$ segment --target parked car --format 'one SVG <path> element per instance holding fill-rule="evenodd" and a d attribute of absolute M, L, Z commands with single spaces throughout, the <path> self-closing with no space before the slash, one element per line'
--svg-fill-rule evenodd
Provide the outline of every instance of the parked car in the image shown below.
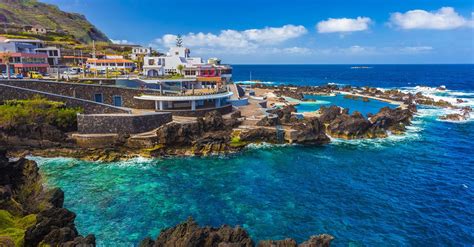
<path fill-rule="evenodd" d="M 8 79 L 8 75 L 6 73 L 2 73 L 2 77 L 0 78 L 4 79 Z"/>
<path fill-rule="evenodd" d="M 42 79 L 43 77 L 39 72 L 35 71 L 30 71 L 28 74 L 30 78 L 35 79 Z"/>
<path fill-rule="evenodd" d="M 15 74 L 14 77 L 16 79 L 23 79 L 24 77 L 22 74 L 18 73 L 19 74 Z"/>
<path fill-rule="evenodd" d="M 108 75 L 113 77 L 118 76 L 120 76 L 124 74 L 120 71 L 110 71 L 109 70 Z"/>

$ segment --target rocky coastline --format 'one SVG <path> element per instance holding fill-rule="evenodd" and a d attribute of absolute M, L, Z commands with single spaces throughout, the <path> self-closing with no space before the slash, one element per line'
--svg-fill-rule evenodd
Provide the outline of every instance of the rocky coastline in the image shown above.
<path fill-rule="evenodd" d="M 343 109 L 337 106 L 322 107 L 312 115 L 301 117 L 296 114 L 296 108 L 290 104 L 278 108 L 268 109 L 266 115 L 249 128 L 242 128 L 242 123 L 245 119 L 238 110 L 227 116 L 223 116 L 216 112 L 210 112 L 204 117 L 191 122 L 171 122 L 162 126 L 145 136 L 120 136 L 119 140 L 106 147 L 89 147 L 80 145 L 71 137 L 71 133 L 45 123 L 32 123 L 7 129 L 0 126 L 0 147 L 9 147 L 11 154 L 15 156 L 23 156 L 27 154 L 48 157 L 56 157 L 60 156 L 77 158 L 86 160 L 110 162 L 139 157 L 191 156 L 218 155 L 239 152 L 248 145 L 254 143 L 266 143 L 275 144 L 284 143 L 310 145 L 322 145 L 330 142 L 330 138 L 356 139 L 373 138 L 384 138 L 390 135 L 399 135 L 404 133 L 417 111 L 417 105 L 425 105 L 460 110 L 462 114 L 452 114 L 440 118 L 445 120 L 460 121 L 465 119 L 473 109 L 463 108 L 442 100 L 437 101 L 420 93 L 414 94 L 402 92 L 398 90 L 381 90 L 376 88 L 329 85 L 309 87 L 257 85 L 254 88 L 262 88 L 271 91 L 279 97 L 288 97 L 304 99 L 304 95 L 313 94 L 330 95 L 339 93 L 360 100 L 378 99 L 397 103 L 399 105 L 396 109 L 384 108 L 366 117 L 357 112 L 348 115 L 348 109 Z"/>

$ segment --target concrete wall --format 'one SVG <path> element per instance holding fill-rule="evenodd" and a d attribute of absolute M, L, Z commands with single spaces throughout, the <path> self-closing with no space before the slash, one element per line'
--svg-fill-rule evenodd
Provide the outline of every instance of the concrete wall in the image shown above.
<path fill-rule="evenodd" d="M 89 114 L 98 113 L 129 113 L 130 110 L 109 105 L 99 103 L 92 101 L 65 96 L 29 89 L 2 84 L 0 83 L 0 103 L 6 100 L 23 99 L 27 99 L 31 98 L 36 95 L 39 95 L 50 100 L 64 102 L 67 107 L 79 107 L 83 109 L 85 113 Z"/>
<path fill-rule="evenodd" d="M 78 132 L 81 134 L 103 134 L 107 133 L 128 134 L 147 132 L 157 128 L 166 123 L 172 121 L 172 117 L 171 113 L 165 112 L 153 113 L 137 115 L 123 114 L 81 114 L 77 116 L 78 126 Z"/>
<path fill-rule="evenodd" d="M 106 104 L 113 105 L 113 96 L 122 96 L 122 107 L 136 108 L 141 109 L 154 109 L 155 107 L 154 102 L 134 99 L 134 97 L 143 94 L 156 94 L 160 92 L 153 90 L 138 89 L 104 85 L 59 82 L 39 80 L 0 80 L 0 84 L 4 84 L 36 90 L 56 94 L 93 101 L 94 101 L 94 94 L 103 94 L 103 103 Z"/>

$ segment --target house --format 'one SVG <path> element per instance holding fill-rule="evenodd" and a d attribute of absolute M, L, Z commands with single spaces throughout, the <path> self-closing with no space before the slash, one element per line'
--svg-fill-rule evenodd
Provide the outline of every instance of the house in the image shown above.
<path fill-rule="evenodd" d="M 2 73 L 6 72 L 7 62 L 10 66 L 10 72 L 12 73 L 23 74 L 25 77 L 29 71 L 37 71 L 41 73 L 46 73 L 49 66 L 48 59 L 48 55 L 43 53 L 37 53 L 36 49 L 43 48 L 43 42 L 39 40 L 31 39 L 8 39 L 0 36 L 0 66 Z M 8 63 L 6 60 L 8 57 Z"/>
<path fill-rule="evenodd" d="M 39 25 L 36 25 L 32 26 L 29 30 L 29 32 L 36 34 L 46 34 L 47 32 L 46 28 L 42 27 L 44 26 Z"/>
<path fill-rule="evenodd" d="M 123 56 L 111 55 L 107 55 L 103 58 L 99 59 L 95 58 L 91 58 L 87 59 L 86 63 L 86 67 L 90 69 L 89 70 L 93 72 L 100 71 L 116 71 L 131 72 L 135 70 L 136 66 L 136 65 L 133 61 L 129 60 L 123 58 Z"/>
<path fill-rule="evenodd" d="M 132 49 L 132 53 L 130 54 L 130 58 L 133 60 L 137 60 L 139 57 L 150 56 L 152 51 L 152 49 L 151 48 L 147 48 L 139 46 L 137 47 L 133 47 Z"/>

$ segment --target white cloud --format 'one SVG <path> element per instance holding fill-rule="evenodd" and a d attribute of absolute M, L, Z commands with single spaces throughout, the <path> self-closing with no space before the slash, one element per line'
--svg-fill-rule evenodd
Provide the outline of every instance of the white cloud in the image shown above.
<path fill-rule="evenodd" d="M 355 56 L 375 56 L 398 55 L 410 55 L 423 54 L 431 52 L 435 49 L 430 46 L 417 46 L 395 47 L 384 47 L 366 46 L 354 45 L 347 47 L 336 47 L 321 49 L 313 51 L 314 54 L 327 55 L 332 55 Z"/>
<path fill-rule="evenodd" d="M 472 26 L 473 22 L 472 18 L 469 20 L 460 15 L 451 7 L 444 7 L 434 11 L 430 12 L 423 10 L 411 10 L 404 13 L 398 12 L 391 14 L 390 21 L 389 23 L 402 29 L 426 29 L 445 30 L 454 29 L 462 27 Z"/>
<path fill-rule="evenodd" d="M 217 34 L 211 33 L 205 33 L 201 32 L 197 33 L 189 33 L 182 36 L 184 45 L 188 47 L 199 48 L 223 48 L 229 50 L 240 50 L 240 52 L 248 52 L 264 45 L 276 45 L 301 36 L 307 33 L 307 29 L 303 26 L 287 25 L 280 27 L 268 27 L 260 29 L 251 29 L 240 31 L 230 29 L 221 31 Z M 167 47 L 175 46 L 177 36 L 172 34 L 167 34 L 155 40 L 155 43 Z"/>
<path fill-rule="evenodd" d="M 217 55 L 237 55 L 254 54 L 258 51 L 258 55 L 272 55 L 276 54 L 295 55 L 309 55 L 313 53 L 313 50 L 309 48 L 303 47 L 293 46 L 295 47 L 285 47 L 281 48 L 277 47 L 261 47 L 257 50 L 255 49 L 231 49 L 233 48 L 226 49 L 214 48 L 204 47 L 193 49 L 193 54 L 204 55 L 210 55 L 208 54 Z"/>
<path fill-rule="evenodd" d="M 115 44 L 130 44 L 128 40 L 119 40 L 111 39 L 112 43 Z"/>
<path fill-rule="evenodd" d="M 433 47 L 429 46 L 410 46 L 406 47 L 403 47 L 399 49 L 400 52 L 405 53 L 418 53 L 429 52 L 433 50 Z"/>
<path fill-rule="evenodd" d="M 368 30 L 369 26 L 372 22 L 371 18 L 365 17 L 357 17 L 356 19 L 344 18 L 337 19 L 333 18 L 317 23 L 316 27 L 319 33 L 323 33 L 344 32 L 352 32 Z"/>

